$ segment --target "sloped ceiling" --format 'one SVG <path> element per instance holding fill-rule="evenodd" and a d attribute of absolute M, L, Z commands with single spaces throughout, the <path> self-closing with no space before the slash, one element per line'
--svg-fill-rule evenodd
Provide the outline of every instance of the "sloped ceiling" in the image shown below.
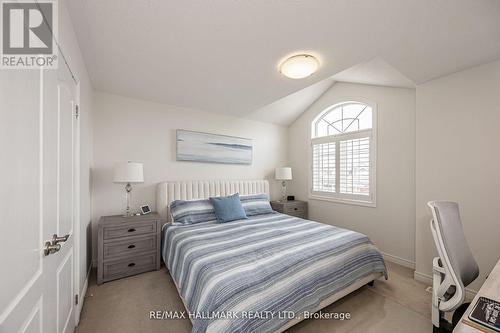
<path fill-rule="evenodd" d="M 409 79 L 396 69 L 389 64 L 384 60 L 380 58 L 375 58 L 375 59 L 356 65 L 332 76 L 332 78 L 336 81 L 348 82 L 366 84 L 405 88 L 415 88 L 415 83 Z"/>
<path fill-rule="evenodd" d="M 325 92 L 332 86 L 334 82 L 333 78 L 330 77 L 276 101 L 257 110 L 248 114 L 246 117 L 250 119 L 261 121 L 274 123 L 280 125 L 289 125 L 303 113 L 307 109 Z"/>
<path fill-rule="evenodd" d="M 142 99 L 239 116 L 253 116 L 257 119 L 285 123 L 294 117 L 272 104 L 290 95 L 292 103 L 308 104 L 293 94 L 312 85 L 304 94 L 312 98 L 329 85 L 322 80 L 329 80 L 337 74 L 345 80 L 370 73 L 370 61 L 375 61 L 377 68 L 390 66 L 405 79 L 400 79 L 402 85 L 418 84 L 455 71 L 500 58 L 500 0 L 383 0 L 379 1 L 325 0 L 301 1 L 279 0 L 254 0 L 250 1 L 218 0 L 171 1 L 163 0 L 67 0 L 70 12 L 91 79 L 95 89 Z M 320 70 L 310 78 L 299 80 L 288 79 L 277 73 L 278 62 L 288 55 L 303 51 L 317 55 L 321 63 Z"/>

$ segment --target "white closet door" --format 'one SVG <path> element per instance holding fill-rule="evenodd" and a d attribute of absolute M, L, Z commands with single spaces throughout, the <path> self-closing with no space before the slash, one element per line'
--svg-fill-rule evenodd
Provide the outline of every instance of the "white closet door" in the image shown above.
<path fill-rule="evenodd" d="M 74 169 L 76 132 L 75 107 L 75 85 L 66 67 L 62 63 L 58 70 L 18 70 L 0 71 L 0 139 L 2 158 L 0 165 L 0 203 L 1 207 L 0 256 L 2 282 L 0 286 L 0 332 L 72 332 L 74 328 L 73 241 L 75 177 Z M 71 235 L 66 242 L 62 242 L 60 250 L 49 255 L 44 255 L 44 245 L 54 234 L 62 236 L 67 234 Z"/>

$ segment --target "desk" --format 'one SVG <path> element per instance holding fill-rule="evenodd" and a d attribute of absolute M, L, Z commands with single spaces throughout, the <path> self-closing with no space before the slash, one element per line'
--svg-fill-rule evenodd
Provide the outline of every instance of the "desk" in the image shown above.
<path fill-rule="evenodd" d="M 499 260 L 489 275 L 487 279 L 478 292 L 462 317 L 460 322 L 457 325 L 453 331 L 453 333 L 471 333 L 490 332 L 494 331 L 486 329 L 483 331 L 475 328 L 468 325 L 464 323 L 464 321 L 469 322 L 468 316 L 473 307 L 476 303 L 479 297 L 483 296 L 500 302 L 500 260 Z"/>

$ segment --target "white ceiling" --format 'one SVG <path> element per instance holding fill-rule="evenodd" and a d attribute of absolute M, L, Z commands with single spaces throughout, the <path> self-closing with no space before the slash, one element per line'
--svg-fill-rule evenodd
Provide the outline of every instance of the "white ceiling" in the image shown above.
<path fill-rule="evenodd" d="M 84 58 L 95 89 L 131 97 L 280 123 L 285 123 L 296 116 L 288 113 L 280 105 L 308 105 L 309 100 L 329 87 L 332 76 L 336 80 L 392 85 L 383 82 L 398 82 L 395 86 L 412 86 L 455 71 L 500 58 L 500 0 L 382 0 L 378 1 L 326 0 L 297 1 L 283 0 L 254 0 L 250 1 L 218 0 L 173 1 L 167 0 L 67 0 Z M 284 57 L 300 51 L 313 53 L 321 60 L 320 70 L 310 78 L 299 80 L 287 79 L 277 72 L 277 63 Z M 304 90 L 303 95 L 295 93 L 316 83 L 313 88 Z M 278 101 L 290 95 L 283 103 Z"/>
<path fill-rule="evenodd" d="M 345 82 L 366 84 L 402 88 L 415 88 L 415 84 L 405 76 L 381 58 L 374 58 L 372 60 L 358 64 L 303 89 L 293 93 L 248 114 L 246 117 L 255 120 L 269 122 L 287 126 L 291 124 L 323 94 L 336 82 Z"/>

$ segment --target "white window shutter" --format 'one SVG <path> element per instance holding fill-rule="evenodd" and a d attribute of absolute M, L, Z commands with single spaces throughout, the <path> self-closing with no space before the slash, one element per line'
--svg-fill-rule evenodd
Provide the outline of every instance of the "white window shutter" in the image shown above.
<path fill-rule="evenodd" d="M 355 139 L 340 141 L 340 149 L 339 153 L 340 165 L 340 193 L 370 196 L 370 138 L 368 137 Z"/>
<path fill-rule="evenodd" d="M 312 173 L 313 171 L 313 191 L 322 192 L 335 192 L 336 184 L 336 142 L 329 142 L 327 143 L 321 143 L 313 144 L 312 148 L 313 154 Z"/>

